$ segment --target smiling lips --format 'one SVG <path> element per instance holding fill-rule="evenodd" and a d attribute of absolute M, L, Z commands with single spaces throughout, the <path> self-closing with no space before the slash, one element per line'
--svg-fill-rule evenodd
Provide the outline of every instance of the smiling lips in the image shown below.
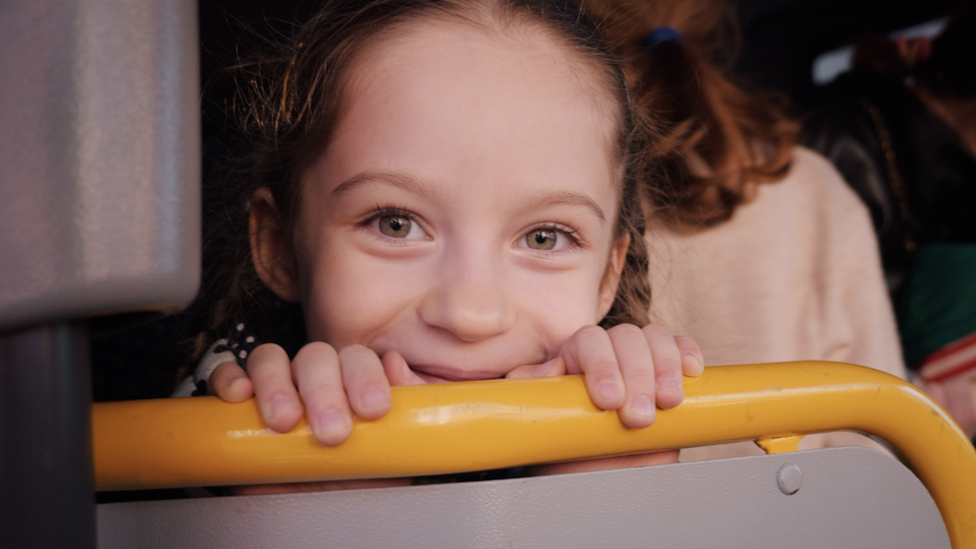
<path fill-rule="evenodd" d="M 479 376 L 477 372 L 466 372 L 461 369 L 438 366 L 408 364 L 411 370 L 419 377 L 428 383 L 446 383 L 464 381 L 479 381 L 489 379 L 499 379 L 505 376 L 495 376 L 491 377 Z M 458 376 L 451 378 L 442 377 L 434 374 L 428 373 L 430 371 L 455 372 L 459 374 L 469 374 L 463 377 Z"/>

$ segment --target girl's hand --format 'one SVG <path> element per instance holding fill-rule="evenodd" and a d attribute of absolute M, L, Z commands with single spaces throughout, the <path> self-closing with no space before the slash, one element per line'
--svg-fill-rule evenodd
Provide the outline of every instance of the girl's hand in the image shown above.
<path fill-rule="evenodd" d="M 596 326 L 584 326 L 563 344 L 558 357 L 541 365 L 517 368 L 508 374 L 509 378 L 546 376 L 583 373 L 590 396 L 596 405 L 605 410 L 618 410 L 622 420 L 628 427 L 641 428 L 651 425 L 654 421 L 656 408 L 666 409 L 675 407 L 683 401 L 683 376 L 696 377 L 704 371 L 704 360 L 698 345 L 690 338 L 672 335 L 665 327 L 652 324 L 641 328 L 626 323 L 606 330 Z"/>
<path fill-rule="evenodd" d="M 273 344 L 260 345 L 249 356 L 247 373 L 235 363 L 225 363 L 215 369 L 208 384 L 208 390 L 227 402 L 241 402 L 255 395 L 261 417 L 268 426 L 277 432 L 288 432 L 296 426 L 305 412 L 316 440 L 332 447 L 343 442 L 351 435 L 353 414 L 364 419 L 378 419 L 389 411 L 391 400 L 390 385 L 412 385 L 425 383 L 410 370 L 402 356 L 395 352 L 386 353 L 382 358 L 365 346 L 355 345 L 337 351 L 326 343 L 314 342 L 305 345 L 291 362 L 281 346 Z"/>
<path fill-rule="evenodd" d="M 583 373 L 589 393 L 595 404 L 606 410 L 616 409 L 623 423 L 632 428 L 648 427 L 655 420 L 655 408 L 667 409 L 677 406 L 683 399 L 683 376 L 698 377 L 704 370 L 704 361 L 699 346 L 690 338 L 673 335 L 661 325 L 649 325 L 642 328 L 624 324 L 607 330 L 594 326 L 583 327 L 564 344 L 558 357 L 540 366 L 516 368 L 506 377 L 531 377 Z M 633 467 L 678 462 L 678 450 L 667 450 L 657 452 L 536 466 L 525 468 L 532 475 L 547 475 Z"/>
<path fill-rule="evenodd" d="M 378 419 L 389 411 L 391 399 L 390 386 L 424 384 L 423 380 L 412 371 L 399 353 L 392 351 L 381 357 L 365 346 L 355 345 L 338 351 L 323 342 L 313 342 L 302 348 L 292 362 L 281 347 L 270 343 L 259 346 L 250 354 L 248 373 L 233 363 L 222 364 L 212 373 L 208 387 L 212 393 L 229 402 L 241 402 L 255 395 L 263 421 L 275 431 L 286 432 L 294 428 L 305 412 L 315 437 L 323 444 L 333 446 L 343 443 L 352 433 L 352 414 L 365 419 Z M 617 410 L 626 425 L 637 429 L 653 424 L 656 406 L 664 409 L 676 406 L 683 400 L 682 375 L 697 376 L 703 371 L 703 359 L 698 346 L 689 338 L 673 336 L 662 326 L 648 325 L 642 329 L 632 325 L 620 325 L 607 330 L 594 326 L 583 327 L 564 343 L 557 357 L 541 365 L 523 366 L 508 372 L 509 379 L 583 373 L 591 399 L 605 410 Z"/>

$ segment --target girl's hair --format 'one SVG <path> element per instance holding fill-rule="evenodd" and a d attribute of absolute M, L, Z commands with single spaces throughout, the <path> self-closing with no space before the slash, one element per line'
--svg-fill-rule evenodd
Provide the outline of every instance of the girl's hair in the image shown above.
<path fill-rule="evenodd" d="M 223 258 L 202 292 L 205 334 L 198 338 L 194 355 L 198 357 L 210 342 L 236 318 L 248 318 L 261 338 L 279 343 L 292 353 L 304 342 L 304 329 L 300 321 L 300 309 L 275 298 L 259 281 L 253 268 L 248 241 L 248 202 L 255 189 L 269 187 L 285 227 L 292 228 L 301 207 L 300 179 L 309 166 L 328 146 L 342 109 L 347 77 L 361 49 L 399 27 L 426 18 L 449 20 L 483 29 L 531 28 L 547 34 L 579 61 L 582 72 L 605 91 L 608 111 L 619 120 L 614 154 L 622 169 L 621 206 L 616 229 L 616 238 L 630 237 L 630 247 L 614 304 L 601 324 L 608 326 L 626 322 L 646 325 L 650 294 L 646 275 L 647 254 L 643 239 L 644 221 L 639 181 L 649 173 L 648 163 L 639 161 L 637 153 L 646 149 L 632 119 L 622 70 L 596 30 L 575 7 L 557 0 L 327 0 L 321 10 L 290 39 L 274 46 L 272 53 L 238 67 L 239 92 L 232 110 L 240 126 L 232 147 L 240 152 L 232 170 L 225 170 L 223 191 L 210 193 L 224 202 L 209 208 L 217 237 L 206 240 Z"/>
<path fill-rule="evenodd" d="M 668 184 L 660 195 L 663 219 L 676 226 L 708 227 L 729 219 L 738 205 L 751 199 L 754 184 L 779 181 L 788 173 L 798 129 L 770 99 L 749 92 L 732 82 L 724 69 L 733 57 L 730 53 L 737 30 L 724 0 L 577 0 L 589 12 L 627 66 L 633 90 L 633 108 L 652 120 L 663 139 L 648 144 L 650 156 L 663 158 Z M 661 41 L 649 40 L 651 33 L 662 26 L 676 29 L 681 36 Z"/>

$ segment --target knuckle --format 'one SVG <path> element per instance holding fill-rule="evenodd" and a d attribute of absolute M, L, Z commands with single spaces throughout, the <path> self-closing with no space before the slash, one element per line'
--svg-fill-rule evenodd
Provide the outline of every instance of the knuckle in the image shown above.
<path fill-rule="evenodd" d="M 651 324 L 642 328 L 642 332 L 648 337 L 657 336 L 665 336 L 670 338 L 674 336 L 669 329 L 662 325 L 655 324 Z"/>
<path fill-rule="evenodd" d="M 282 365 L 269 362 L 263 362 L 252 367 L 249 360 L 249 367 L 248 374 L 257 386 L 269 388 L 278 387 L 290 382 L 292 377 L 291 372 L 287 366 L 282 367 Z"/>
<path fill-rule="evenodd" d="M 680 362 L 669 359 L 659 359 L 655 361 L 655 371 L 656 377 L 662 377 L 670 375 L 672 376 L 681 371 L 681 367 Z"/>
<path fill-rule="evenodd" d="M 341 390 L 331 378 L 322 376 L 310 377 L 312 378 L 297 379 L 295 385 L 304 398 L 312 400 L 323 398 L 330 398 L 331 394 L 333 399 L 335 395 L 342 392 Z"/>
<path fill-rule="evenodd" d="M 210 377 L 211 382 L 217 382 L 221 380 L 232 378 L 233 370 L 237 365 L 232 362 L 226 362 L 219 365 L 211 372 Z"/>
<path fill-rule="evenodd" d="M 355 383 L 374 383 L 381 379 L 385 379 L 386 375 L 381 361 L 377 355 L 364 347 L 365 353 L 358 350 L 350 354 L 340 352 L 339 359 L 341 376 L 348 381 L 353 379 Z"/>
<path fill-rule="evenodd" d="M 332 410 L 343 413 L 344 407 L 348 407 L 345 395 L 342 391 L 336 391 L 334 387 L 327 384 L 320 384 L 315 387 L 310 387 L 304 390 L 300 391 L 302 400 L 307 408 L 308 413 L 320 415 Z"/>
<path fill-rule="evenodd" d="M 263 343 L 254 348 L 251 354 L 269 352 L 274 352 L 276 349 L 280 349 L 280 346 L 274 343 Z"/>
<path fill-rule="evenodd" d="M 272 360 L 280 355 L 285 354 L 283 349 L 279 345 L 272 343 L 264 343 L 252 350 L 249 356 L 249 361 L 264 362 L 268 360 Z"/>
<path fill-rule="evenodd" d="M 685 336 L 675 336 L 675 340 L 679 348 L 685 351 L 690 351 L 700 353 L 700 348 L 696 341 L 693 338 Z"/>
<path fill-rule="evenodd" d="M 355 344 L 345 347 L 338 351 L 339 357 L 354 356 L 373 352 L 369 348 L 361 344 Z"/>
<path fill-rule="evenodd" d="M 360 368 L 374 362 L 379 363 L 379 357 L 370 349 L 362 345 L 357 344 L 341 349 L 337 354 L 337 358 L 344 369 L 349 368 Z"/>
<path fill-rule="evenodd" d="M 252 352 L 247 361 L 247 372 L 252 377 L 259 377 L 274 367 L 274 361 L 269 359 L 269 356 L 265 354 L 257 354 Z M 215 369 L 215 375 L 217 372 Z"/>
<path fill-rule="evenodd" d="M 598 358 L 592 360 L 587 364 L 585 366 L 585 370 L 591 373 L 599 375 L 603 374 L 608 380 L 617 378 L 612 374 L 618 370 L 618 366 L 615 361 L 607 358 Z"/>
<path fill-rule="evenodd" d="M 304 375 L 312 371 L 317 371 L 337 364 L 339 359 L 338 355 L 333 347 L 327 344 L 318 342 L 305 345 L 295 356 L 291 363 L 291 368 L 296 377 Z"/>
<path fill-rule="evenodd" d="M 619 324 L 606 331 L 613 336 L 622 336 L 630 338 L 639 337 L 643 337 L 644 333 L 639 326 L 631 324 Z"/>
<path fill-rule="evenodd" d="M 325 361 L 337 359 L 339 355 L 333 346 L 323 342 L 312 342 L 303 346 L 296 355 L 296 361 L 299 357 L 306 358 L 310 358 L 316 361 Z"/>
<path fill-rule="evenodd" d="M 642 368 L 628 373 L 626 380 L 627 385 L 630 386 L 644 388 L 653 388 L 656 383 L 656 378 L 654 369 L 650 368 Z"/>
<path fill-rule="evenodd" d="M 347 415 L 348 405 L 344 397 L 340 395 L 326 395 L 317 395 L 316 398 L 303 399 L 306 408 L 306 412 L 310 415 L 322 416 L 332 412 L 339 415 Z"/>
<path fill-rule="evenodd" d="M 580 346 L 585 346 L 590 345 L 604 341 L 607 337 L 607 333 L 604 329 L 594 325 L 589 325 L 581 328 L 577 331 L 574 338 Z"/>

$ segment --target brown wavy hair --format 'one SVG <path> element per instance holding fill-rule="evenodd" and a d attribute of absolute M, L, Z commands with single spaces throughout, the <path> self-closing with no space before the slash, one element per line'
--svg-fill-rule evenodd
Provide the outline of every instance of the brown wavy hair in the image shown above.
<path fill-rule="evenodd" d="M 709 227 L 729 219 L 738 205 L 747 202 L 754 193 L 754 184 L 780 181 L 789 170 L 798 127 L 777 103 L 783 103 L 782 99 L 754 93 L 734 82 L 727 70 L 738 34 L 731 11 L 723 0 L 577 0 L 595 21 L 627 66 L 634 110 L 649 119 L 662 138 L 648 142 L 648 153 L 663 162 L 667 184 L 657 195 L 660 215 L 674 226 Z M 681 40 L 667 40 L 651 46 L 646 42 L 651 31 L 667 25 L 680 32 Z"/>
<path fill-rule="evenodd" d="M 278 342 L 292 353 L 305 341 L 300 306 L 279 301 L 257 278 L 250 255 L 247 224 L 249 198 L 261 186 L 270 189 L 286 227 L 292 227 L 301 207 L 300 178 L 312 161 L 327 148 L 343 107 L 346 76 L 364 45 L 399 26 L 426 18 L 441 18 L 481 27 L 546 32 L 580 62 L 580 71 L 605 91 L 609 111 L 619 120 L 614 151 L 622 172 L 620 210 L 614 236 L 631 240 L 614 303 L 601 324 L 606 327 L 622 323 L 646 324 L 650 293 L 647 277 L 647 252 L 643 238 L 645 218 L 640 191 L 651 186 L 641 182 L 651 170 L 643 156 L 648 147 L 631 113 L 623 70 L 615 55 L 607 48 L 598 30 L 573 5 L 557 0 L 328 0 L 314 17 L 289 39 L 271 44 L 272 50 L 236 68 L 239 92 L 230 110 L 238 124 L 232 148 L 239 151 L 216 185 L 215 202 L 207 208 L 211 221 L 205 245 L 223 258 L 205 281 L 201 301 L 203 329 L 195 340 L 194 360 L 237 319 L 246 319 L 262 340 Z"/>

